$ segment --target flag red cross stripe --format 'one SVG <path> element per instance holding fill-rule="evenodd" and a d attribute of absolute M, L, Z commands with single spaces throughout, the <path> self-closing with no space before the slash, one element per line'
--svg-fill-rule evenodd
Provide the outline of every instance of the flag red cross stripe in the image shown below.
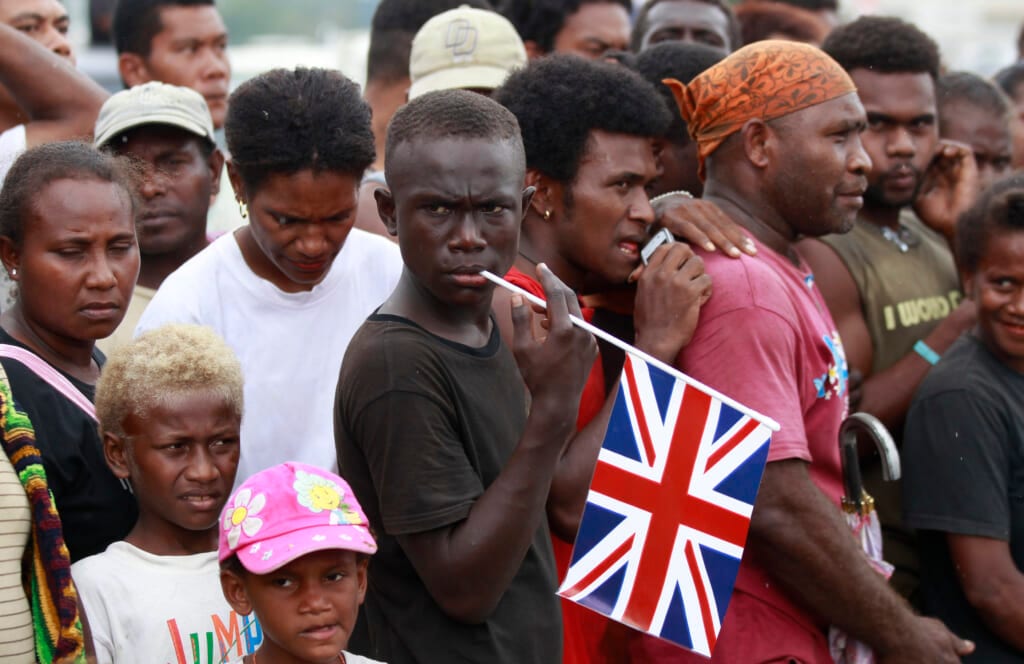
<path fill-rule="evenodd" d="M 712 399 L 709 395 L 692 388 L 686 388 L 660 482 L 641 477 L 603 461 L 598 461 L 591 487 L 594 492 L 610 496 L 628 496 L 628 501 L 637 508 L 648 511 L 651 515 L 636 575 L 637 579 L 666 579 L 680 523 L 742 548 L 750 521 L 746 517 L 691 495 L 688 490 L 697 457 L 692 445 L 702 438 Z M 662 593 L 662 585 L 647 583 L 635 583 L 623 615 L 624 621 L 649 631 Z M 698 576 L 693 578 L 698 588 L 702 585 Z"/>
<path fill-rule="evenodd" d="M 631 535 L 625 540 L 618 547 L 599 564 L 570 588 L 561 593 L 570 597 L 577 595 L 582 592 L 601 577 L 607 571 L 622 561 L 632 549 L 635 535 Z"/>
<path fill-rule="evenodd" d="M 713 617 L 709 599 L 703 588 L 702 578 L 696 556 L 692 539 L 685 542 L 685 556 L 691 577 L 694 581 L 697 593 L 704 628 L 709 650 L 714 648 L 717 637 L 714 627 Z"/>

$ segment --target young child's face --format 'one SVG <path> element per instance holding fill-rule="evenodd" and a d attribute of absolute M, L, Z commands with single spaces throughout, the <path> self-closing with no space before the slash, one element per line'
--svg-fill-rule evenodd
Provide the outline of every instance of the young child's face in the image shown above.
<path fill-rule="evenodd" d="M 518 236 L 524 208 L 532 194 L 524 192 L 522 158 L 511 142 L 482 138 L 447 138 L 400 143 L 397 148 L 401 155 L 394 160 L 400 165 L 389 176 L 390 196 L 381 201 L 381 213 L 390 232 L 397 233 L 406 269 L 424 289 L 442 303 L 459 306 L 489 305 L 493 286 L 478 274 L 482 268 L 502 276 L 512 264 L 518 248 Z"/>
<path fill-rule="evenodd" d="M 104 436 L 107 456 L 116 474 L 130 478 L 139 504 L 141 522 L 165 528 L 170 533 L 177 531 L 204 531 L 216 527 L 219 515 L 234 483 L 239 457 L 240 418 L 222 397 L 209 389 L 170 396 L 151 407 L 146 419 L 130 413 L 123 424 L 127 439 L 111 440 L 111 433 Z"/>
<path fill-rule="evenodd" d="M 303 662 L 318 663 L 336 662 L 339 652 L 347 646 L 366 588 L 368 559 L 359 560 L 356 552 L 336 549 L 309 553 L 273 572 L 261 575 L 246 573 L 240 575 L 230 571 L 222 571 L 221 579 L 225 597 L 238 613 L 244 615 L 255 612 L 265 635 L 264 643 L 259 652 L 260 658 L 271 657 L 276 661 L 284 655 Z"/>

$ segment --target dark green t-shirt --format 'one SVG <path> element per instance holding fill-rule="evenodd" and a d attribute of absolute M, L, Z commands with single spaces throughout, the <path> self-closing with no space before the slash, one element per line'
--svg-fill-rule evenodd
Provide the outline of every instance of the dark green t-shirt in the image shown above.
<path fill-rule="evenodd" d="M 393 664 L 469 662 L 547 664 L 561 661 L 561 620 L 556 594 L 556 574 L 546 518 L 542 521 L 522 564 L 494 613 L 483 623 L 471 625 L 452 620 L 436 605 L 395 536 L 424 532 L 457 523 L 467 517 L 473 504 L 497 477 L 522 436 L 526 417 L 525 388 L 513 358 L 495 327 L 487 346 L 473 348 L 447 341 L 400 317 L 374 314 L 363 325 L 350 342 L 342 367 L 336 396 L 335 433 L 340 473 L 350 483 L 378 538 L 379 549 L 369 566 L 369 587 L 363 613 L 372 647 L 352 650 Z"/>

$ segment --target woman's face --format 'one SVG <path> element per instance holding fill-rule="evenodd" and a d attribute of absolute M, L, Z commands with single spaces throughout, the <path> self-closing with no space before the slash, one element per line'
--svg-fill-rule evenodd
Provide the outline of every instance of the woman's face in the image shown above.
<path fill-rule="evenodd" d="M 354 224 L 358 195 L 359 178 L 349 174 L 305 170 L 290 174 L 272 174 L 257 189 L 248 193 L 246 202 L 249 210 L 249 231 L 262 256 L 245 255 L 250 268 L 260 276 L 269 280 L 283 291 L 294 292 L 311 289 L 325 278 Z M 230 171 L 236 192 L 243 190 L 233 167 Z"/>
<path fill-rule="evenodd" d="M 119 185 L 97 180 L 60 179 L 49 183 L 36 195 L 24 224 L 22 247 L 13 247 L 5 240 L 4 261 L 9 271 L 15 267 L 19 304 L 25 320 L 40 335 L 75 341 L 90 341 L 109 336 L 122 321 L 138 275 L 140 260 L 135 236 L 133 213 L 128 193 Z"/>
<path fill-rule="evenodd" d="M 975 273 L 966 275 L 965 288 L 977 306 L 979 335 L 991 351 L 1013 370 L 1024 373 L 1024 231 L 1003 230 L 992 233 Z"/>

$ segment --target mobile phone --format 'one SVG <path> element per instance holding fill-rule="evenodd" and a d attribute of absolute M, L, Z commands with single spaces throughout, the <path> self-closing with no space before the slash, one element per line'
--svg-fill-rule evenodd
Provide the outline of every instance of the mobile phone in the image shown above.
<path fill-rule="evenodd" d="M 666 229 L 662 228 L 656 232 L 641 250 L 641 259 L 644 265 L 648 264 L 650 258 L 658 247 L 664 244 L 674 242 L 676 238 Z"/>

